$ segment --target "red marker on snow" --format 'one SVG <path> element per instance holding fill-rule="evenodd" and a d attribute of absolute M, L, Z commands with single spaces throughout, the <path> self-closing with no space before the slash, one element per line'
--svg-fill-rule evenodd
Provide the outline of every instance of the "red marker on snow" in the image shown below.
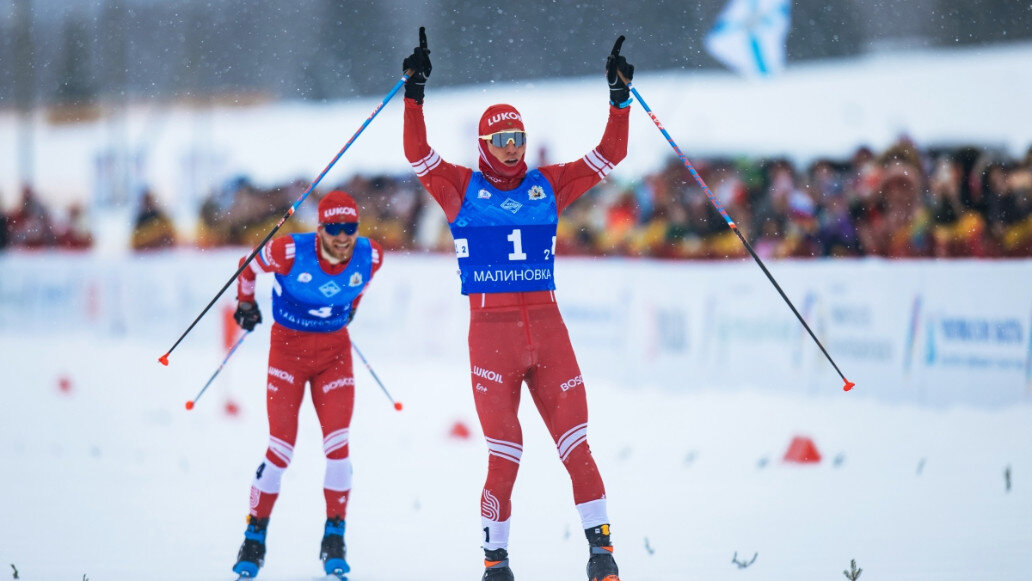
<path fill-rule="evenodd" d="M 471 432 L 464 422 L 460 421 L 455 421 L 448 434 L 451 437 L 462 440 L 470 439 Z"/>
<path fill-rule="evenodd" d="M 394 409 L 398 410 L 396 411 L 401 411 L 402 409 L 402 403 L 400 402 L 395 402 L 394 405 Z"/>
<path fill-rule="evenodd" d="M 186 410 L 192 410 L 194 407 L 194 401 L 190 400 L 185 403 L 185 406 Z"/>

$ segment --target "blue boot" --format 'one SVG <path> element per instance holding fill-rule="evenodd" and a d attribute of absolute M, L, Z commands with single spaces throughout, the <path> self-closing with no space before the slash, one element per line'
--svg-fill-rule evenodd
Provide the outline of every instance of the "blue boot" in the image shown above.
<path fill-rule="evenodd" d="M 266 530 L 270 518 L 258 518 L 248 515 L 248 524 L 244 534 L 245 539 L 238 553 L 237 561 L 233 568 L 233 572 L 238 574 L 242 578 L 253 578 L 257 576 L 258 570 L 264 565 Z"/>
<path fill-rule="evenodd" d="M 346 547 L 344 541 L 345 521 L 337 516 L 326 520 L 324 534 L 321 545 L 320 558 L 324 565 L 324 569 L 327 575 L 335 575 L 341 579 L 345 579 L 345 574 L 349 572 L 350 568 L 346 560 Z"/>

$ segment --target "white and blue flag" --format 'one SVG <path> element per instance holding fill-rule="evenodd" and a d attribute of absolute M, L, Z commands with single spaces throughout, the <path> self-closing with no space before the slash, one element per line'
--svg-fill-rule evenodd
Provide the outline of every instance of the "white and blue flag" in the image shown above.
<path fill-rule="evenodd" d="M 705 45 L 710 54 L 727 66 L 740 74 L 751 77 L 773 75 L 784 69 L 786 57 L 785 41 L 790 27 L 790 0 L 730 0 L 721 13 L 712 29 L 705 39 Z"/>

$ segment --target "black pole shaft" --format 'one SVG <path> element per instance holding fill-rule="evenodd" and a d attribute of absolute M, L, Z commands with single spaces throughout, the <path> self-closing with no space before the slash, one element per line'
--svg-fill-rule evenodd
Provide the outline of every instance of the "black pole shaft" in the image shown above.
<path fill-rule="evenodd" d="M 168 356 L 182 341 L 225 292 L 232 283 L 236 281 L 239 276 L 261 250 L 281 227 L 294 211 L 292 207 L 281 219 L 277 224 L 253 250 L 246 259 L 235 272 L 226 282 L 197 316 L 188 327 L 178 338 L 167 352 L 158 360 L 167 366 Z"/>
<path fill-rule="evenodd" d="M 319 184 L 326 175 L 371 122 L 394 96 L 414 72 L 409 68 L 402 76 L 364 122 L 326 166 L 309 187 L 292 205 L 276 225 L 254 249 L 233 275 L 222 287 L 190 325 L 179 337 L 172 346 L 158 361 L 164 365 L 168 366 L 168 358 L 171 353 L 237 278 L 281 227 Z"/>
<path fill-rule="evenodd" d="M 732 227 L 733 230 L 749 253 L 784 300 L 808 333 L 843 380 L 848 381 L 845 377 L 823 345 L 819 340 L 786 294 L 769 271 L 763 262 L 737 227 Z"/>
<path fill-rule="evenodd" d="M 816 336 L 762 261 L 740 231 L 734 222 L 698 173 L 688 158 L 682 152 L 671 136 L 637 90 L 623 74 L 617 71 L 620 78 L 627 86 L 657 127 L 707 196 L 711 203 L 720 214 L 730 228 L 736 235 L 787 304 L 832 366 L 844 381 L 844 390 L 849 391 L 855 385 L 846 378 L 823 345 Z"/>

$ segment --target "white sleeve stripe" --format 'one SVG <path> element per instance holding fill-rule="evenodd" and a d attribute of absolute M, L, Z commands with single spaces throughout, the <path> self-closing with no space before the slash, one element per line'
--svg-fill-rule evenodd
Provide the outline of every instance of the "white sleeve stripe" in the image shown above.
<path fill-rule="evenodd" d="M 272 265 L 274 262 L 271 255 L 271 242 L 263 247 L 256 257 L 258 260 L 252 260 L 249 267 L 256 275 L 274 271 Z M 295 243 L 289 242 L 285 247 L 285 257 L 288 261 L 293 258 L 295 254 Z"/>
<path fill-rule="evenodd" d="M 594 150 L 582 158 L 587 165 L 597 172 L 596 173 L 603 179 L 613 168 L 612 164 L 598 153 L 597 150 Z"/>
<path fill-rule="evenodd" d="M 614 165 L 608 160 L 601 155 L 597 150 L 594 150 L 587 155 L 597 160 L 599 166 L 601 166 L 604 170 L 607 173 L 613 169 Z"/>
<path fill-rule="evenodd" d="M 430 153 L 422 159 L 411 164 L 412 167 L 417 175 L 421 177 L 438 166 L 441 162 L 441 158 L 435 151 L 431 149 Z"/>

